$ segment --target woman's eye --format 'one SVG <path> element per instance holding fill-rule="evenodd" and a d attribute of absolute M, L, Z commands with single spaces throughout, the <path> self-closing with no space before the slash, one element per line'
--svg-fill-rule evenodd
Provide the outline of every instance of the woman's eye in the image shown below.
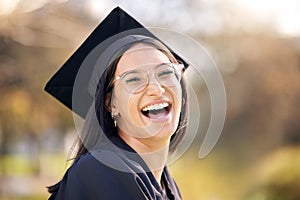
<path fill-rule="evenodd" d="M 163 71 L 159 72 L 158 77 L 168 76 L 169 75 L 173 74 L 173 72 L 169 70 L 165 70 L 167 71 Z"/>
<path fill-rule="evenodd" d="M 131 77 L 133 78 L 126 79 L 126 83 L 135 83 L 140 81 L 141 79 L 137 77 Z"/>

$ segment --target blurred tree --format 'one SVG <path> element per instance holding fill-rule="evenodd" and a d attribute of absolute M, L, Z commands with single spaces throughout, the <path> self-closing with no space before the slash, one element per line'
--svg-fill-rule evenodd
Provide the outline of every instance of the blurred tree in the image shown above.
<path fill-rule="evenodd" d="M 283 138 L 291 136 L 292 132 L 295 134 L 299 131 L 298 123 L 295 123 L 299 117 L 300 109 L 298 105 L 300 94 L 300 83 L 299 79 L 300 75 L 299 67 L 300 63 L 299 58 L 300 54 L 297 45 L 291 42 L 297 39 L 287 39 L 272 37 L 265 35 L 245 34 L 225 35 L 207 39 L 216 51 L 215 55 L 224 55 L 221 58 L 216 56 L 216 61 L 222 72 L 224 78 L 228 102 L 227 118 L 223 132 L 221 136 L 221 144 L 247 159 L 250 159 L 245 155 L 258 156 L 263 152 L 267 152 L 283 144 Z M 255 143 L 255 148 L 252 147 Z"/>
<path fill-rule="evenodd" d="M 223 132 L 216 148 L 220 148 L 222 153 L 222 159 L 215 162 L 220 168 L 230 164 L 234 172 L 230 173 L 223 168 L 223 172 L 231 175 L 238 174 L 234 170 L 238 169 L 246 174 L 242 169 L 249 169 L 257 162 L 261 162 L 261 158 L 280 146 L 288 144 L 299 145 L 300 137 L 300 128 L 298 120 L 300 116 L 299 100 L 300 96 L 300 63 L 299 38 L 281 38 L 264 24 L 254 24 L 255 32 L 249 32 L 245 29 L 231 27 L 236 26 L 234 19 L 240 14 L 231 7 L 214 2 L 189 0 L 182 4 L 186 10 L 179 12 L 173 9 L 168 9 L 182 16 L 181 24 L 189 23 L 183 18 L 186 14 L 192 22 L 187 29 L 195 27 L 194 36 L 207 45 L 223 76 L 226 88 L 228 106 L 226 121 Z M 21 1 L 19 9 L 6 16 L 0 16 L 0 155 L 15 153 L 18 141 L 25 142 L 32 138 L 30 145 L 37 146 L 38 152 L 42 152 L 46 147 L 42 145 L 40 140 L 56 135 L 60 135 L 60 140 L 56 140 L 55 147 L 63 147 L 58 144 L 63 142 L 62 137 L 73 125 L 71 112 L 43 91 L 44 84 L 88 35 L 98 23 L 100 19 L 92 21 L 87 13 L 83 11 L 83 5 L 81 1 L 68 1 L 59 4 L 48 1 L 40 7 L 31 11 L 25 12 L 20 8 L 30 1 Z M 263 187 L 265 191 L 271 191 L 276 195 L 280 195 L 274 190 L 290 192 L 299 198 L 295 187 L 299 186 L 295 179 L 286 184 L 274 184 L 283 177 L 276 176 L 271 182 L 265 181 Z M 209 120 L 209 93 L 199 94 L 201 103 L 201 111 L 208 115 L 201 118 L 203 124 L 200 128 L 203 133 Z M 165 25 L 173 24 L 176 29 L 181 26 L 177 24 L 178 16 L 169 20 Z M 283 163 L 292 162 L 296 154 L 291 154 L 290 160 L 279 160 Z M 197 140 L 193 145 L 198 149 L 201 141 Z M 195 85 L 195 87 L 202 87 L 200 91 L 205 90 L 205 85 Z M 33 153 L 31 156 L 38 160 L 38 153 Z M 254 177 L 259 177 L 262 172 L 258 170 Z M 156 17 L 170 15 L 170 11 Z M 195 167 L 194 173 L 202 173 Z M 273 160 L 268 160 L 269 165 L 273 165 Z M 229 175 L 224 182 L 232 179 Z M 199 192 L 196 184 L 195 187 L 195 193 Z M 36 174 L 40 171 L 36 166 Z M 229 183 L 227 189 L 232 189 Z M 193 20 L 199 19 L 195 24 Z"/>
<path fill-rule="evenodd" d="M 46 134 L 54 127 L 61 133 L 62 137 L 68 129 L 73 127 L 71 111 L 70 112 L 43 91 L 44 85 L 51 76 L 60 66 L 70 53 L 74 46 L 79 44 L 86 32 L 90 30 L 88 19 L 78 15 L 77 11 L 71 9 L 67 5 L 53 4 L 48 4 L 31 12 L 17 11 L 8 16 L 0 16 L 1 25 L 0 26 L 0 92 L 1 96 L 0 101 L 0 156 L 17 152 L 20 141 L 29 141 L 27 149 L 31 149 L 31 146 L 36 146 L 40 148 L 36 152 L 44 151 L 40 144 L 41 135 Z M 28 153 L 37 161 L 39 155 L 35 152 Z M 63 142 L 62 138 L 57 146 L 63 147 Z M 27 140 L 28 136 L 32 140 Z M 38 172 L 38 166 L 35 167 Z"/>

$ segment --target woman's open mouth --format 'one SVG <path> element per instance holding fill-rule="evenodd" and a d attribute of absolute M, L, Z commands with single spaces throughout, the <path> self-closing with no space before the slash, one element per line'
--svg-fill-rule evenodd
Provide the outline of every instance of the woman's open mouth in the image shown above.
<path fill-rule="evenodd" d="M 142 112 L 143 115 L 151 119 L 158 119 L 165 118 L 169 113 L 171 109 L 172 105 L 169 103 L 165 102 L 163 103 L 159 103 L 150 105 L 143 108 L 141 112 Z"/>

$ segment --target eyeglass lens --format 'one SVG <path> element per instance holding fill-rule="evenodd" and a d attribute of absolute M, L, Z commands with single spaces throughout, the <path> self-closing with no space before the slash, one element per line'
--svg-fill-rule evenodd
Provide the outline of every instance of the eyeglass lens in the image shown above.
<path fill-rule="evenodd" d="M 143 70 L 132 70 L 125 74 L 124 75 L 121 79 L 121 80 L 125 87 L 128 92 L 132 93 L 136 93 L 140 92 L 145 89 L 145 88 L 149 83 L 149 71 Z M 172 65 L 165 64 L 157 67 L 155 71 L 155 77 L 158 82 L 162 85 L 167 86 L 172 86 L 176 84 L 180 81 L 180 73 L 176 71 Z"/>

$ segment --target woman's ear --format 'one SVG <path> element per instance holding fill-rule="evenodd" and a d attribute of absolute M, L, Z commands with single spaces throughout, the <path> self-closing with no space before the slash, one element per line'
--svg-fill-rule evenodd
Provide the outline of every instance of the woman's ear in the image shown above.
<path fill-rule="evenodd" d="M 105 107 L 113 116 L 117 116 L 119 113 L 113 101 L 112 97 L 112 93 L 107 93 L 106 96 L 105 103 Z"/>
<path fill-rule="evenodd" d="M 111 100 L 112 94 L 111 93 L 107 93 L 106 95 L 105 102 L 105 107 L 110 113 L 112 111 L 111 106 Z"/>

